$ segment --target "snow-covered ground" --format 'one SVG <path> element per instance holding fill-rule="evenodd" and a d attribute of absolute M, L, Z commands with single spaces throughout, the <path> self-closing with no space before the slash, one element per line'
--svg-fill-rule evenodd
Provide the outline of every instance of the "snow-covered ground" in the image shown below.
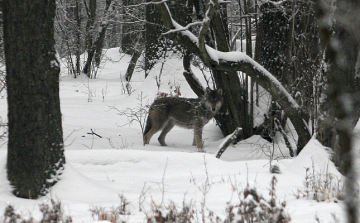
<path fill-rule="evenodd" d="M 146 222 L 146 215 L 150 215 L 152 204 L 167 206 L 172 200 L 180 209 L 184 203 L 192 203 L 195 211 L 199 216 L 204 212 L 213 214 L 223 220 L 226 216 L 226 208 L 228 204 L 237 204 L 239 200 L 238 193 L 248 185 L 255 186 L 265 198 L 269 197 L 270 182 L 273 176 L 277 178 L 276 193 L 278 202 L 286 201 L 286 211 L 291 217 L 292 222 L 305 223 L 317 222 L 316 217 L 322 222 L 335 222 L 333 215 L 344 223 L 344 206 L 342 201 L 332 198 L 322 202 L 302 197 L 299 190 L 305 193 L 306 176 L 313 173 L 317 176 L 330 175 L 334 182 L 342 178 L 330 160 L 327 152 L 316 140 L 312 139 L 297 158 L 289 158 L 288 151 L 282 142 L 271 144 L 258 136 L 254 136 L 227 149 L 219 160 L 215 156 L 224 137 L 213 121 L 204 127 L 204 137 L 205 153 L 198 152 L 196 148 L 191 145 L 194 132 L 176 127 L 166 137 L 167 147 L 161 147 L 156 139 L 159 133 L 152 138 L 149 145 L 143 146 L 141 129 L 138 122 L 129 123 L 128 117 L 119 115 L 117 111 L 124 111 L 128 108 L 138 109 L 141 102 L 143 106 L 152 102 L 158 91 L 170 93 L 179 85 L 182 97 L 195 97 L 182 75 L 182 62 L 176 59 L 170 59 L 164 64 L 158 64 L 145 80 L 143 71 L 135 72 L 130 85 L 134 91 L 130 96 L 125 93 L 125 84 L 120 77 L 124 75 L 130 58 L 126 55 L 120 55 L 118 49 L 109 49 L 106 53 L 106 61 L 98 73 L 98 78 L 90 80 L 83 76 L 76 79 L 67 75 L 64 67 L 60 83 L 60 90 L 65 146 L 66 165 L 60 181 L 53 187 L 48 195 L 37 200 L 28 200 L 15 197 L 11 192 L 11 188 L 6 177 L 6 141 L 0 141 L 0 222 L 3 221 L 3 211 L 8 204 L 12 204 L 17 212 L 25 216 L 32 216 L 38 221 L 41 217 L 38 204 L 49 203 L 51 199 L 61 201 L 65 214 L 71 216 L 74 222 L 97 222 L 97 218 L 92 217 L 90 209 L 96 207 L 110 208 L 120 205 L 120 196 L 125 197 L 129 203 L 126 208 L 130 214 L 122 216 L 122 220 L 129 222 Z M 6 121 L 7 108 L 5 91 L 0 94 L 0 117 Z M 277 174 L 269 173 L 270 164 L 279 165 L 281 173 Z M 194 67 L 194 73 L 206 87 L 206 82 L 201 71 Z M 270 155 L 273 151 L 274 160 L 270 163 Z M 156 79 L 161 72 L 161 77 L 157 79 L 160 86 L 159 91 Z M 356 143 L 356 151 L 359 151 L 360 143 Z M 88 134 L 93 132 L 99 135 Z"/>

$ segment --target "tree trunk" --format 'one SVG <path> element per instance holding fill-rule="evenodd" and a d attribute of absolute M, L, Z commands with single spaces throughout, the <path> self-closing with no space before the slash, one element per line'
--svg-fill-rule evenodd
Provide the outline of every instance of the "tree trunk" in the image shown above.
<path fill-rule="evenodd" d="M 57 182 L 65 161 L 63 146 L 59 93 L 59 63 L 55 56 L 54 24 L 55 8 L 55 0 L 42 1 L 22 0 L 3 0 L 4 36 L 6 62 L 6 74 L 8 101 L 8 143 L 7 170 L 8 178 L 13 188 L 13 193 L 19 197 L 35 199 L 45 194 L 51 186 Z"/>
<path fill-rule="evenodd" d="M 84 66 L 83 71 L 89 78 L 96 78 L 95 76 L 91 75 L 91 65 L 92 67 L 94 57 L 95 57 L 95 61 L 97 66 L 99 66 L 100 62 L 100 58 L 102 50 L 104 38 L 105 38 L 106 29 L 108 25 L 108 23 L 104 23 L 106 24 L 102 24 L 99 32 L 97 37 L 94 42 L 92 46 L 88 51 L 88 56 L 86 62 Z"/>
<path fill-rule="evenodd" d="M 163 53 L 165 44 L 163 40 L 160 36 L 163 30 L 160 26 L 154 25 L 160 23 L 160 17 L 155 6 L 152 4 L 148 4 L 150 5 L 146 5 L 146 9 L 145 16 L 146 17 L 145 30 L 145 77 L 147 77 L 150 71 L 156 63 L 159 58 L 164 57 Z M 146 0 L 148 2 L 152 0 Z"/>
<path fill-rule="evenodd" d="M 84 66 L 83 71 L 89 78 L 95 78 L 97 77 L 91 75 L 91 68 L 93 61 L 94 57 L 95 59 L 95 63 L 97 67 L 100 65 L 100 61 L 102 52 L 103 45 L 107 28 L 109 24 L 109 21 L 103 21 L 100 25 L 99 31 L 95 32 L 90 32 L 87 40 L 89 45 L 87 47 L 88 56 L 86 62 Z M 93 5 L 95 4 L 95 6 L 90 6 L 91 12 L 91 22 L 94 18 L 95 20 L 96 7 L 96 3 L 92 3 Z M 111 0 L 107 0 L 106 2 L 106 6 L 104 12 L 104 14 L 105 20 L 111 3 Z M 90 27 L 95 25 L 92 22 Z M 95 40 L 91 39 L 95 36 Z"/>
<path fill-rule="evenodd" d="M 319 73 L 321 62 L 322 54 L 318 47 L 319 43 L 318 29 L 313 8 L 313 2 L 307 1 L 285 0 L 278 4 L 273 2 L 267 2 L 261 5 L 261 14 L 257 38 L 256 60 L 269 71 L 282 83 L 285 88 L 295 99 L 301 107 L 302 113 L 302 118 L 309 123 L 313 123 L 317 114 L 314 114 L 315 104 L 314 91 L 318 90 L 322 83 L 318 83 L 316 77 Z"/>
<path fill-rule="evenodd" d="M 322 2 L 317 1 L 317 10 L 319 21 L 330 21 L 332 22 L 322 23 L 320 33 L 323 46 L 326 50 L 326 59 L 330 66 L 327 74 L 328 80 L 328 98 L 332 103 L 336 133 L 336 142 L 334 146 L 334 161 L 340 171 L 346 178 L 345 184 L 346 192 L 345 204 L 348 223 L 359 223 L 359 212 L 357 176 L 356 166 L 354 160 L 354 152 L 352 151 L 353 143 L 353 124 L 351 119 L 353 114 L 351 103 L 351 98 L 348 93 L 349 84 L 348 80 L 354 78 L 355 74 L 356 59 L 350 57 L 355 51 L 355 58 L 360 46 L 360 35 L 358 15 L 360 7 L 359 1 L 344 0 L 340 0 L 335 3 L 336 10 L 331 13 L 329 8 L 326 8 Z M 328 24 L 334 24 L 330 28 Z"/>
<path fill-rule="evenodd" d="M 76 28 L 75 32 L 76 50 L 75 54 L 76 60 L 76 70 L 74 76 L 75 78 L 80 75 L 81 69 L 80 61 L 81 51 L 81 12 L 79 2 L 79 0 L 76 0 L 75 11 Z M 71 58 L 71 55 L 70 56 Z"/>
<path fill-rule="evenodd" d="M 85 45 L 87 53 L 87 60 L 85 65 L 83 69 L 83 73 L 85 73 L 90 79 L 91 75 L 91 64 L 95 53 L 94 48 L 95 48 L 93 42 L 94 28 L 97 6 L 96 0 L 89 0 L 89 4 L 85 5 L 88 18 L 86 26 L 86 34 Z"/>
<path fill-rule="evenodd" d="M 129 81 L 131 80 L 133 73 L 135 69 L 136 64 L 141 55 L 141 51 L 138 51 L 138 49 L 134 49 L 133 51 L 133 55 L 132 56 L 126 72 L 125 77 L 126 81 L 130 82 Z"/>
<path fill-rule="evenodd" d="M 101 66 L 100 65 L 101 60 L 102 52 L 104 45 L 106 30 L 109 24 L 109 21 L 106 21 L 101 24 L 101 26 L 102 28 L 100 33 L 98 35 L 98 39 L 95 44 L 95 62 L 97 67 Z M 106 4 L 104 12 L 104 15 L 105 19 L 109 20 L 108 16 L 107 15 L 109 8 L 111 4 L 112 0 L 106 0 Z"/>
<path fill-rule="evenodd" d="M 106 28 L 102 28 L 101 32 L 99 34 L 97 41 L 95 43 L 95 54 L 94 56 L 96 68 L 100 66 L 101 59 L 103 48 L 105 37 L 106 32 Z"/>
<path fill-rule="evenodd" d="M 133 7 L 126 8 L 126 6 L 128 6 L 141 3 L 141 0 L 123 0 L 124 12 L 123 11 L 124 16 L 123 21 L 124 19 L 124 23 L 122 26 L 122 33 L 121 48 L 122 52 L 131 55 L 133 55 L 136 50 L 134 47 L 137 42 L 138 38 L 139 35 L 143 35 L 142 31 L 144 28 L 142 23 L 138 23 L 137 19 L 135 17 L 139 18 L 143 18 L 144 16 L 144 12 L 143 8 Z M 144 45 L 144 42 L 140 44 Z"/>
<path fill-rule="evenodd" d="M 248 111 L 244 110 L 242 106 L 245 103 L 241 96 L 242 89 L 240 84 L 240 80 L 236 71 L 221 71 L 213 69 L 214 78 L 218 88 L 222 88 L 224 91 L 224 104 L 220 113 L 223 113 L 225 115 L 216 116 L 216 120 L 217 120 L 222 131 L 224 135 L 228 135 L 232 133 L 237 127 L 241 127 L 243 130 L 244 139 L 250 137 L 249 133 L 252 126 L 246 125 L 246 119 L 243 118 L 248 116 Z M 219 12 L 215 12 L 215 13 L 211 21 L 211 27 L 215 36 L 217 48 L 219 51 L 226 52 L 230 52 L 229 44 L 229 40 L 227 35 L 228 31 L 224 28 L 227 26 L 223 24 L 224 20 Z"/>

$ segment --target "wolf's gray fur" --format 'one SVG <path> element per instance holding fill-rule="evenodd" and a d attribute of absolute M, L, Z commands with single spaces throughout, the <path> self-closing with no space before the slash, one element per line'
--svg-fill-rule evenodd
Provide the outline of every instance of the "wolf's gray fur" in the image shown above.
<path fill-rule="evenodd" d="M 175 125 L 189 129 L 194 129 L 194 134 L 193 145 L 195 145 L 199 148 L 203 148 L 202 133 L 203 126 L 209 122 L 214 117 L 221 107 L 223 102 L 221 89 L 217 90 L 212 90 L 207 88 L 203 97 L 201 98 L 189 98 L 167 97 L 156 99 L 150 107 L 144 134 L 144 144 L 148 144 L 152 136 L 158 131 L 162 130 L 158 140 L 162 146 L 166 146 L 165 139 L 166 135 Z"/>

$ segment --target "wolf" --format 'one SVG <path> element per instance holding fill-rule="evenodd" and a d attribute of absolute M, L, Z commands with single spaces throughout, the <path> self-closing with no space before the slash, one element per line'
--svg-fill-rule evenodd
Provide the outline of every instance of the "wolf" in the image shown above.
<path fill-rule="evenodd" d="M 176 125 L 188 129 L 194 129 L 194 136 L 192 145 L 196 145 L 199 149 L 203 148 L 202 133 L 203 128 L 217 113 L 223 104 L 222 89 L 212 90 L 210 88 L 206 88 L 204 95 L 199 98 L 191 98 L 169 97 L 160 98 L 156 99 L 150 107 L 145 129 L 143 134 L 144 140 L 144 144 L 148 144 L 152 136 L 159 131 L 162 130 L 158 140 L 161 146 L 168 146 L 165 142 L 165 138 L 168 132 Z"/>

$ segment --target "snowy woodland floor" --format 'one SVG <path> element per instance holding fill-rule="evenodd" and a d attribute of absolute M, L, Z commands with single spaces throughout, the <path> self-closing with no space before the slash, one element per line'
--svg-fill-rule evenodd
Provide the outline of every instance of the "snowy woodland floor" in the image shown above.
<path fill-rule="evenodd" d="M 120 55 L 118 49 L 109 49 L 106 53 L 105 62 L 98 72 L 98 78 L 90 80 L 82 76 L 76 79 L 68 75 L 65 66 L 62 70 L 60 85 L 61 106 L 63 118 L 66 164 L 60 181 L 53 187 L 48 195 L 37 200 L 28 200 L 15 197 L 11 192 L 5 169 L 7 149 L 6 140 L 0 141 L 0 222 L 4 221 L 3 214 L 6 206 L 12 204 L 17 212 L 26 218 L 32 216 L 36 221 L 41 219 L 39 204 L 49 204 L 51 199 L 61 201 L 65 215 L 71 216 L 74 222 L 98 222 L 97 216 L 93 216 L 90 210 L 101 209 L 109 211 L 117 207 L 126 200 L 125 215 L 120 216 L 124 222 L 146 222 L 146 218 L 154 214 L 154 206 L 158 205 L 163 214 L 173 201 L 179 211 L 185 203 L 194 210 L 194 222 L 203 222 L 202 217 L 211 213 L 223 221 L 226 217 L 226 207 L 239 204 L 242 191 L 249 185 L 257 188 L 265 199 L 269 199 L 270 183 L 274 175 L 277 179 L 276 190 L 276 199 L 278 203 L 286 201 L 285 211 L 294 223 L 329 222 L 345 222 L 343 201 L 337 199 L 332 195 L 341 185 L 342 178 L 332 163 L 326 150 L 315 140 L 311 140 L 297 158 L 289 158 L 287 149 L 281 141 L 272 144 L 256 136 L 228 148 L 220 159 L 214 158 L 223 139 L 220 131 L 212 121 L 204 128 L 205 153 L 199 153 L 192 143 L 193 132 L 176 127 L 169 133 L 166 139 L 168 147 L 161 147 L 157 141 L 157 133 L 152 139 L 149 145 L 143 146 L 141 129 L 139 123 L 135 121 L 130 124 L 127 115 L 119 115 L 117 111 L 126 111 L 130 108 L 136 111 L 143 105 L 150 104 L 156 96 L 158 89 L 155 78 L 162 71 L 160 82 L 160 92 L 172 93 L 176 85 L 180 87 L 181 97 L 195 97 L 182 75 L 182 62 L 175 59 L 168 60 L 165 64 L 158 64 L 145 81 L 143 72 L 134 73 L 131 83 L 133 93 L 129 96 L 125 91 L 125 84 L 119 76 L 124 75 L 129 61 L 129 56 Z M 6 93 L 1 91 L 0 100 L 0 117 L 6 121 L 7 110 Z M 275 151 L 272 163 L 280 167 L 280 174 L 269 173 L 271 151 Z M 203 75 L 199 69 L 193 68 L 201 82 L 206 85 Z M 313 187 L 323 191 L 317 193 L 317 198 L 320 202 L 313 198 Z M 356 143 L 354 154 L 359 157 L 360 143 Z M 210 222 L 211 217 L 206 217 L 205 221 Z M 100 136 L 90 134 L 92 131 Z M 335 185 L 331 188 L 330 181 Z"/>

